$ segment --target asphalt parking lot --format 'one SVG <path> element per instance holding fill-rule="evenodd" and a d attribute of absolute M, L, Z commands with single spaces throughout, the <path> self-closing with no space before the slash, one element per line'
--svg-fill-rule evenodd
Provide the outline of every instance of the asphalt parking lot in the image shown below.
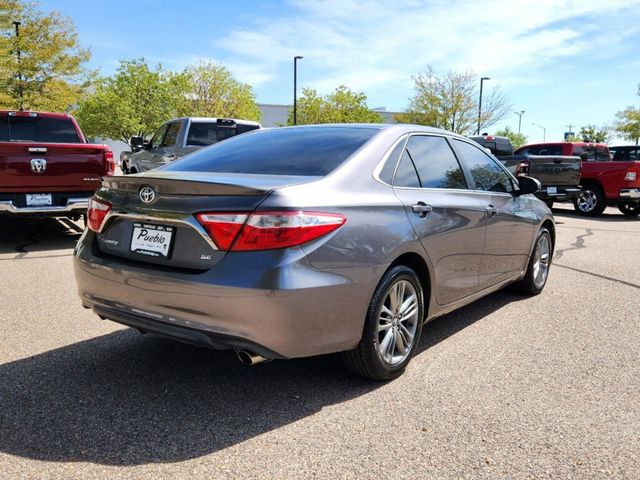
<path fill-rule="evenodd" d="M 581 219 L 567 206 L 555 210 L 558 224 L 556 254 L 546 289 L 540 297 L 528 298 L 501 291 L 426 326 L 418 354 L 403 377 L 388 384 L 371 383 L 349 375 L 335 356 L 267 363 L 247 368 L 231 353 L 204 350 L 147 336 L 100 319 L 79 305 L 72 270 L 72 249 L 82 229 L 70 221 L 20 221 L 0 219 L 0 470 L 2 478 L 389 478 L 639 478 L 640 474 L 640 252 L 640 219 L 627 219 L 611 208 L 599 219 Z"/>

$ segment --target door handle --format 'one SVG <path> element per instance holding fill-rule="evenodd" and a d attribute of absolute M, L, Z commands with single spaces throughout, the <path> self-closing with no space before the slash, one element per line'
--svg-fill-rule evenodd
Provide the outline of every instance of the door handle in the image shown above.
<path fill-rule="evenodd" d="M 412 210 L 415 214 L 416 212 L 420 218 L 423 218 L 434 209 L 429 205 L 421 201 L 416 204 L 412 206 Z"/>
<path fill-rule="evenodd" d="M 490 205 L 485 208 L 486 211 L 489 216 L 491 217 L 497 214 L 497 208 L 490 204 Z"/>

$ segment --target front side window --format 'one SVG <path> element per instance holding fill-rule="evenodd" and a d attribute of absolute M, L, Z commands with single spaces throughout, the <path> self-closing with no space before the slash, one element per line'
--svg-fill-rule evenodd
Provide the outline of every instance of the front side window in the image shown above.
<path fill-rule="evenodd" d="M 579 156 L 582 161 L 596 161 L 596 152 L 595 147 L 591 146 L 573 146 L 572 156 Z"/>
<path fill-rule="evenodd" d="M 166 123 L 160 127 L 153 136 L 150 142 L 151 148 L 159 148 L 161 144 L 163 137 L 167 127 Z"/>
<path fill-rule="evenodd" d="M 489 156 L 480 149 L 468 143 L 454 139 L 456 151 L 458 152 L 461 159 L 467 166 L 474 180 L 476 190 L 509 193 L 513 192 L 513 186 L 510 176 Z"/>
<path fill-rule="evenodd" d="M 410 137 L 407 146 L 407 151 L 413 162 L 417 171 L 421 184 L 422 188 L 434 188 L 467 189 L 466 181 L 461 168 L 452 150 L 445 138 L 441 137 L 421 135 L 415 135 Z"/>
<path fill-rule="evenodd" d="M 175 122 L 171 123 L 167 126 L 166 132 L 160 146 L 165 147 L 175 146 L 177 138 L 180 128 L 180 122 Z"/>

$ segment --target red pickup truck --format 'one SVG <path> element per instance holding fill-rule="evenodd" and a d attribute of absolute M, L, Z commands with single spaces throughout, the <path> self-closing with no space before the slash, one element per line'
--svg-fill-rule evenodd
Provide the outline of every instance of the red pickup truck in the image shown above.
<path fill-rule="evenodd" d="M 106 145 L 88 143 L 73 117 L 64 113 L 0 111 L 0 214 L 62 216 L 78 219 L 86 212 L 89 197 L 101 184 L 101 177 L 113 175 L 115 168 L 112 150 Z"/>
<path fill-rule="evenodd" d="M 557 142 L 540 144 L 526 145 L 517 150 L 515 154 L 557 155 L 579 156 L 582 160 L 580 183 L 582 190 L 578 197 L 574 200 L 574 207 L 579 214 L 586 216 L 600 216 L 607 206 L 616 206 L 624 215 L 633 216 L 640 214 L 640 161 L 612 161 L 608 147 L 604 144 L 577 142 Z"/>

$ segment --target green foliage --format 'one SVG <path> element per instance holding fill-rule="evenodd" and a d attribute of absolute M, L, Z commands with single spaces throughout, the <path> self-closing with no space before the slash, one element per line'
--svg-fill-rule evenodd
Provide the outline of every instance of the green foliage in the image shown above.
<path fill-rule="evenodd" d="M 580 140 L 580 141 L 593 143 L 608 143 L 612 136 L 612 129 L 605 125 L 598 127 L 588 124 L 588 125 L 581 127 L 579 132 L 577 136 Z"/>
<path fill-rule="evenodd" d="M 128 143 L 131 136 L 136 135 L 146 136 L 152 133 L 166 120 L 185 114 L 185 99 L 189 90 L 189 78 L 184 74 L 175 74 L 165 70 L 159 64 L 154 70 L 150 69 L 144 58 L 127 61 L 121 61 L 121 65 L 113 76 L 99 79 L 95 86 L 95 93 L 88 95 L 80 101 L 76 116 L 85 134 L 90 137 L 97 136 L 121 140 Z"/>
<path fill-rule="evenodd" d="M 426 71 L 414 76 L 414 95 L 409 101 L 409 105 L 406 111 L 395 116 L 395 120 L 401 123 L 412 123 L 441 128 L 462 134 L 471 134 L 476 130 L 478 117 L 479 81 L 477 75 L 470 71 L 460 72 L 450 71 L 443 77 L 438 77 L 430 66 Z M 491 126 L 506 116 L 511 109 L 511 105 L 498 89 L 494 88 L 489 92 L 483 92 L 483 104 L 480 125 L 481 129 Z"/>
<path fill-rule="evenodd" d="M 323 97 L 319 96 L 315 90 L 308 88 L 303 89 L 302 95 L 297 102 L 297 124 L 344 123 L 381 123 L 384 119 L 377 113 L 370 110 L 366 103 L 367 97 L 363 92 L 354 92 L 342 84 L 331 93 Z M 293 108 L 289 112 L 288 124 L 293 126 Z"/>
<path fill-rule="evenodd" d="M 90 51 L 80 47 L 76 30 L 72 20 L 56 11 L 45 13 L 37 9 L 39 4 L 16 0 L 0 0 L 0 35 L 3 39 L 0 49 L 2 54 L 2 60 L 0 66 L 0 108 L 65 111 L 76 102 L 80 95 L 84 78 L 88 73 L 82 65 L 90 59 Z M 21 21 L 19 31 L 20 35 L 16 37 L 12 21 Z"/>
<path fill-rule="evenodd" d="M 638 144 L 640 140 L 640 109 L 630 106 L 624 110 L 617 113 L 615 127 L 616 131 L 627 140 L 632 141 Z M 640 95 L 640 85 L 638 94 Z"/>
<path fill-rule="evenodd" d="M 197 65 L 188 67 L 184 72 L 188 80 L 189 92 L 185 100 L 185 115 L 192 116 L 215 117 L 235 118 L 259 121 L 261 115 L 251 86 L 242 83 L 234 79 L 230 71 L 222 65 L 211 62 L 200 61 Z"/>
<path fill-rule="evenodd" d="M 501 130 L 497 130 L 494 135 L 500 136 L 508 137 L 514 148 L 514 150 L 527 143 L 527 136 L 521 133 L 517 133 L 512 130 L 509 126 L 505 126 L 505 128 Z"/>

